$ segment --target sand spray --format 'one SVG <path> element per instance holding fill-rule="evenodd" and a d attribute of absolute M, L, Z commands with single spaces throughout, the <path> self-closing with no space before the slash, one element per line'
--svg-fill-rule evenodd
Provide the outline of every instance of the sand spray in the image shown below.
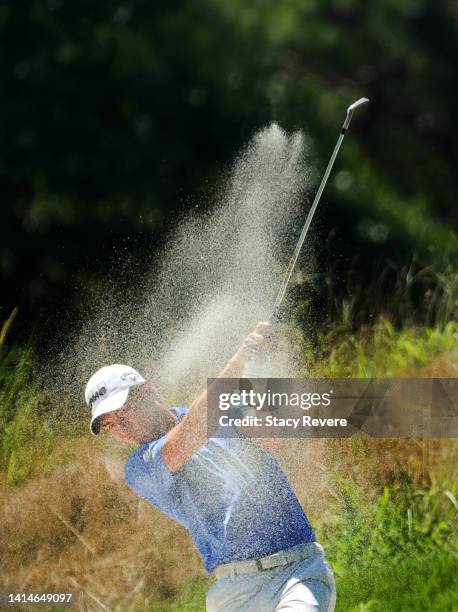
<path fill-rule="evenodd" d="M 259 321 L 269 316 L 282 273 L 292 251 L 303 221 L 312 174 L 306 165 L 307 147 L 300 131 L 288 136 L 276 123 L 258 131 L 239 154 L 228 172 L 213 204 L 192 208 L 185 218 L 179 220 L 169 235 L 164 248 L 154 256 L 149 274 L 139 277 L 128 270 L 122 288 L 108 278 L 101 284 L 87 291 L 83 312 L 84 322 L 63 351 L 55 368 L 60 388 L 83 400 L 84 384 L 95 370 L 110 363 L 127 363 L 158 384 L 167 403 L 189 403 L 205 385 L 207 377 L 217 375 L 243 339 Z M 294 348 L 280 341 L 274 360 L 274 375 L 284 376 L 294 371 Z"/>

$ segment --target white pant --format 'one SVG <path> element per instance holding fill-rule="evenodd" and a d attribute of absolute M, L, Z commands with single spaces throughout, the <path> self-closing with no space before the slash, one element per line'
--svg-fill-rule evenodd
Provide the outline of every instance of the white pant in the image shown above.
<path fill-rule="evenodd" d="M 336 594 L 333 573 L 325 559 L 322 547 L 316 543 L 316 548 L 307 559 L 284 566 L 252 573 L 237 575 L 233 578 L 229 577 L 219 578 L 211 587 L 207 595 L 206 606 L 207 612 L 333 612 L 336 600 Z"/>

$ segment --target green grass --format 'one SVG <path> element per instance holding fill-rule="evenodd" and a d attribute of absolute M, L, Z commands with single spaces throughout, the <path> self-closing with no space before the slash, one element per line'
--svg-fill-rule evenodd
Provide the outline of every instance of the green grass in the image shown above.
<path fill-rule="evenodd" d="M 337 576 L 337 599 L 336 612 L 412 612 L 428 610 L 442 612 L 455 610 L 458 593 L 458 566 L 456 558 L 435 552 L 428 555 L 422 555 L 396 560 L 384 559 L 354 567 L 343 576 Z"/>
<path fill-rule="evenodd" d="M 310 364 L 313 364 L 311 369 L 322 377 L 387 377 L 425 367 L 435 359 L 450 352 L 455 351 L 457 346 L 458 323 L 451 321 L 444 326 L 435 328 L 407 326 L 400 330 L 396 330 L 388 319 L 382 318 L 370 328 L 366 328 L 353 332 L 344 321 L 329 332 L 320 336 L 319 343 L 321 353 L 317 360 L 315 351 L 303 340 L 303 355 L 307 373 L 310 375 Z"/>
<path fill-rule="evenodd" d="M 34 364 L 33 349 L 29 347 L 21 351 L 14 350 L 6 351 L 4 347 L 6 335 L 17 312 L 13 311 L 12 316 L 3 324 L 0 335 L 0 480 L 9 485 L 19 484 L 40 471 L 49 456 L 53 441 L 53 436 L 47 429 L 44 413 L 49 407 L 43 402 L 41 393 L 33 376 Z"/>
<path fill-rule="evenodd" d="M 336 610 L 344 612 L 360 612 L 368 610 L 376 612 L 409 612 L 431 610 L 442 612 L 456 610 L 456 603 L 458 595 L 458 566 L 456 558 L 435 553 L 428 555 L 421 555 L 409 559 L 405 558 L 395 562 L 387 560 L 379 561 L 348 574 L 344 579 L 338 581 L 338 592 L 339 598 Z"/>
<path fill-rule="evenodd" d="M 213 579 L 198 578 L 191 580 L 187 583 L 183 585 L 183 588 L 177 596 L 172 599 L 164 599 L 150 603 L 146 608 L 142 608 L 142 612 L 202 612 L 205 608 L 205 601 L 207 591 Z"/>
<path fill-rule="evenodd" d="M 456 497 L 458 483 L 419 489 L 412 484 L 405 473 L 401 472 L 395 485 L 384 488 L 383 493 L 373 496 L 347 482 L 342 484 L 340 506 L 333 516 L 320 525 L 316 530 L 336 575 L 338 598 L 337 610 L 350 611 L 372 610 L 380 612 L 426 610 L 444 611 L 453 609 L 454 602 L 458 600 L 458 546 L 456 526 L 458 504 Z"/>

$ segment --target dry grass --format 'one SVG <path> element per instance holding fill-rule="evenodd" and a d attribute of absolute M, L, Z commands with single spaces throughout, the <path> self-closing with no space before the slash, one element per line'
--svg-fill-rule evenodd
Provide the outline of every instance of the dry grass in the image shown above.
<path fill-rule="evenodd" d="M 73 451 L 79 458 L 57 468 L 52 473 L 16 488 L 2 491 L 0 529 L 0 555 L 2 559 L 1 590 L 13 589 L 23 591 L 75 592 L 80 594 L 80 609 L 103 609 L 103 605 L 110 609 L 125 610 L 147 605 L 148 601 L 173 595 L 184 581 L 195 575 L 203 572 L 200 561 L 186 532 L 146 502 L 138 498 L 119 477 L 122 467 L 119 458 L 107 465 L 101 453 L 87 439 L 73 442 Z"/>
<path fill-rule="evenodd" d="M 422 368 L 418 369 L 410 368 L 405 372 L 405 376 L 416 378 L 458 378 L 458 351 L 443 355 L 436 359 L 431 361 L 431 362 Z M 457 337 L 457 344 L 458 342 L 458 335 Z"/>

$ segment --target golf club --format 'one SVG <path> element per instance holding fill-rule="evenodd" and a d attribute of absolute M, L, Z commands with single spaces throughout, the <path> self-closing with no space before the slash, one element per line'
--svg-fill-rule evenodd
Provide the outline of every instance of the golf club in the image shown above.
<path fill-rule="evenodd" d="M 350 124 L 353 113 L 357 108 L 369 102 L 369 98 L 363 97 L 356 101 L 347 108 L 345 121 L 342 126 L 341 131 L 326 169 L 308 214 L 295 249 L 289 263 L 276 297 L 271 316 L 269 320 L 272 321 L 278 312 L 283 300 L 293 271 L 317 207 L 343 140 L 347 130 Z"/>

